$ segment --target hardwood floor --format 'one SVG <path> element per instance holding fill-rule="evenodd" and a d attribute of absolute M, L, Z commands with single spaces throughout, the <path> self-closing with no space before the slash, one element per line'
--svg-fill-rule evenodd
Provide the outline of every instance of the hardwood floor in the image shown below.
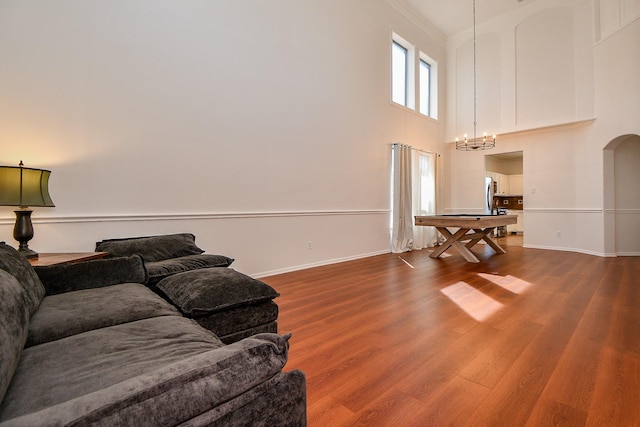
<path fill-rule="evenodd" d="M 279 333 L 292 332 L 289 362 L 284 370 L 301 369 L 307 376 L 307 401 L 309 426 L 547 426 L 640 426 L 640 257 L 604 258 L 582 254 L 508 246 L 506 255 L 495 255 L 489 247 L 477 246 L 473 250 L 482 262 L 473 265 L 454 253 L 445 259 L 430 259 L 426 250 L 379 256 L 263 278 L 279 292 Z"/>

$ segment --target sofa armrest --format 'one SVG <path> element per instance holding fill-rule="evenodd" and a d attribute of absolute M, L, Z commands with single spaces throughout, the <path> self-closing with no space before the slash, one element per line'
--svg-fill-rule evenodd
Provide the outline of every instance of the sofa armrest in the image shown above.
<path fill-rule="evenodd" d="M 275 381 L 287 361 L 289 336 L 281 336 L 273 334 L 260 334 L 235 343 L 192 356 L 158 369 L 40 410 L 4 420 L 14 427 L 48 424 L 53 425 L 89 425 L 102 426 L 125 425 L 177 425 L 215 408 L 266 382 Z"/>
<path fill-rule="evenodd" d="M 72 291 L 102 287 L 125 283 L 137 283 L 146 284 L 148 280 L 148 274 L 141 255 L 133 255 L 129 256 L 103 259 L 67 264 L 33 267 L 45 287 L 47 295 L 53 295 Z"/>

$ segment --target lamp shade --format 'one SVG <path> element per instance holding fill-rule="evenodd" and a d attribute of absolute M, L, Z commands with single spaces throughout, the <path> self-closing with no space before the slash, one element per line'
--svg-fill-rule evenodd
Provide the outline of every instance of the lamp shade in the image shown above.
<path fill-rule="evenodd" d="M 25 208 L 30 206 L 37 207 L 53 207 L 55 206 L 49 194 L 48 183 L 51 171 L 47 170 L 28 168 L 23 167 L 21 161 L 19 166 L 0 166 L 0 206 L 17 206 Z"/>

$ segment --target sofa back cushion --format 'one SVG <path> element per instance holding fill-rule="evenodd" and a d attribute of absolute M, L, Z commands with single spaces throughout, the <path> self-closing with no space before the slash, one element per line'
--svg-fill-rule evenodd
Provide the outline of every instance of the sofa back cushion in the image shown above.
<path fill-rule="evenodd" d="M 25 343 L 27 336 L 29 317 L 28 305 L 26 299 L 26 294 L 24 289 L 14 276 L 3 270 L 0 270 L 0 402 L 2 401 L 16 369 L 22 349 Z"/>
<path fill-rule="evenodd" d="M 13 248 L 0 241 L 0 268 L 15 277 L 23 288 L 25 292 L 27 306 L 30 316 L 36 311 L 45 294 L 45 289 L 43 285 L 34 270 L 25 257 L 20 254 Z"/>
<path fill-rule="evenodd" d="M 137 283 L 146 284 L 148 280 L 148 274 L 143 261 L 140 255 L 133 255 L 126 257 L 119 257 L 56 265 L 34 267 L 45 288 L 47 295 L 52 295 L 85 289 L 100 288 L 125 283 Z"/>
<path fill-rule="evenodd" d="M 202 254 L 204 251 L 195 245 L 195 235 L 188 233 L 130 238 L 113 239 L 109 239 L 96 243 L 96 251 L 104 252 L 108 252 L 110 257 L 127 256 L 135 254 L 140 254 L 143 258 L 145 262 L 152 262 L 190 255 Z"/>

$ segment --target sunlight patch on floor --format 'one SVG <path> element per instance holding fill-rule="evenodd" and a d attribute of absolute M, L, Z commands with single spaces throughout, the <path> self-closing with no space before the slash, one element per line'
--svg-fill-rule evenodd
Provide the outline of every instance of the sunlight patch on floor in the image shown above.
<path fill-rule="evenodd" d="M 521 294 L 525 292 L 528 288 L 532 286 L 532 283 L 526 281 L 510 275 L 502 276 L 495 274 L 479 273 L 478 275 L 483 278 L 515 294 Z"/>
<path fill-rule="evenodd" d="M 473 318 L 478 321 L 485 321 L 502 308 L 502 304 L 480 291 L 464 282 L 458 282 L 440 290 L 441 292 Z"/>

